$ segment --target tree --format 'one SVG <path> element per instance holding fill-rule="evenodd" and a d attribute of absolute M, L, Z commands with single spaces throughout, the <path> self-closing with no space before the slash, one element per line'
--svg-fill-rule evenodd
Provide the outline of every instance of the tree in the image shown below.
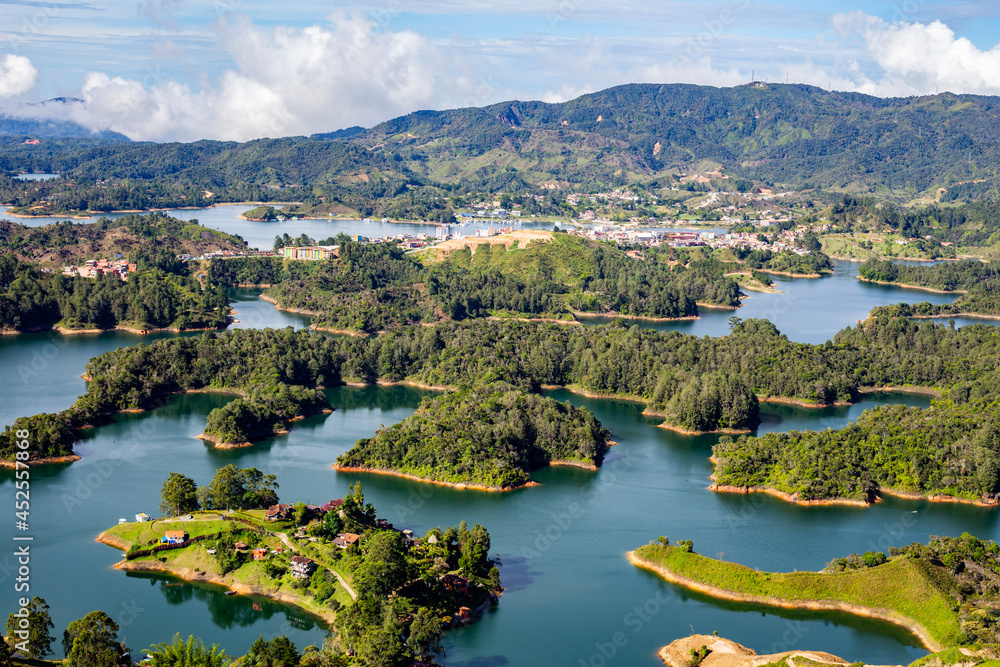
<path fill-rule="evenodd" d="M 64 632 L 63 647 L 69 646 L 66 667 L 131 667 L 132 663 L 128 649 L 118 639 L 119 625 L 102 611 L 94 611 L 71 623 Z"/>
<path fill-rule="evenodd" d="M 54 638 L 50 631 L 54 627 L 50 614 L 50 607 L 43 598 L 34 596 L 26 608 L 28 614 L 26 619 L 16 618 L 14 613 L 9 616 L 6 625 L 6 634 L 16 645 L 26 647 L 20 651 L 27 657 L 34 660 L 41 659 L 52 653 L 51 648 Z M 17 633 L 27 631 L 26 639 L 22 639 L 25 635 Z M 22 620 L 26 622 L 26 628 L 20 624 Z"/>
<path fill-rule="evenodd" d="M 237 469 L 235 465 L 231 464 L 217 470 L 210 484 L 198 490 L 198 495 L 204 509 L 255 509 L 264 508 L 279 502 L 276 490 L 279 486 L 274 475 L 265 474 L 255 468 Z"/>
<path fill-rule="evenodd" d="M 199 509 L 200 505 L 198 501 L 197 486 L 193 480 L 181 474 L 170 472 L 168 478 L 164 483 L 162 488 L 160 510 L 165 516 L 178 516 Z"/>
<path fill-rule="evenodd" d="M 148 655 L 150 667 L 226 667 L 234 661 L 226 655 L 225 650 L 220 650 L 217 644 L 213 644 L 211 649 L 207 649 L 202 639 L 190 635 L 186 642 L 178 632 L 170 644 L 165 643 L 155 644 L 144 651 Z"/>
<path fill-rule="evenodd" d="M 0 640 L 0 667 L 13 667 L 12 657 L 13 651 L 6 641 Z"/>
<path fill-rule="evenodd" d="M 365 540 L 363 547 L 363 561 L 354 574 L 354 585 L 359 596 L 369 596 L 378 599 L 385 598 L 408 580 L 408 571 L 402 534 L 395 531 L 380 531 Z"/>
<path fill-rule="evenodd" d="M 441 643 L 442 629 L 441 619 L 431 610 L 423 607 L 418 609 L 410 626 L 407 641 L 407 645 L 415 657 L 423 660 L 431 657 L 436 654 L 443 654 L 444 650 Z"/>
<path fill-rule="evenodd" d="M 300 656 L 294 644 L 286 636 L 282 635 L 267 641 L 261 636 L 252 644 L 243 664 L 247 667 L 298 667 Z"/>

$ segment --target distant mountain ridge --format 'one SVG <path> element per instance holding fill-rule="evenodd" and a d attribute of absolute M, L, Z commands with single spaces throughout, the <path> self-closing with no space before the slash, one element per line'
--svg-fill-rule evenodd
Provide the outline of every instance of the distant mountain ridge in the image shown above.
<path fill-rule="evenodd" d="M 305 137 L 258 140 L 244 143 L 209 141 L 164 144 L 96 142 L 94 135 L 71 135 L 46 153 L 0 149 L 0 169 L 45 170 L 47 160 L 62 171 L 76 170 L 91 177 L 151 179 L 180 176 L 217 183 L 239 178 L 247 182 L 309 184 L 334 182 L 349 185 L 383 174 L 421 184 L 465 184 L 486 189 L 520 188 L 547 185 L 612 186 L 665 179 L 669 174 L 707 172 L 721 166 L 728 175 L 794 187 L 816 186 L 862 192 L 923 193 L 958 186 L 968 199 L 996 193 L 1000 177 L 1000 97 L 944 94 L 906 98 L 881 98 L 855 93 L 832 92 L 805 85 L 761 85 L 720 88 L 682 84 L 628 84 L 589 94 L 567 102 L 510 101 L 479 108 L 415 112 L 366 129 L 356 127 Z"/>

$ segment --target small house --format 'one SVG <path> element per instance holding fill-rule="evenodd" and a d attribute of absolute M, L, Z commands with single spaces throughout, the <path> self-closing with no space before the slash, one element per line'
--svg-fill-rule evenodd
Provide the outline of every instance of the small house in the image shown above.
<path fill-rule="evenodd" d="M 135 518 L 136 522 L 147 522 L 151 520 L 149 515 L 145 513 L 136 513 Z"/>
<path fill-rule="evenodd" d="M 472 619 L 473 615 L 471 608 L 464 606 L 459 608 L 457 616 L 460 620 L 464 621 L 468 621 Z"/>
<path fill-rule="evenodd" d="M 312 559 L 301 556 L 293 556 L 290 560 L 290 567 L 292 575 L 297 578 L 309 578 L 316 569 L 316 564 Z"/>
<path fill-rule="evenodd" d="M 360 535 L 349 533 L 343 533 L 337 535 L 333 542 L 335 546 L 342 549 L 346 549 L 352 545 L 356 544 L 360 539 Z"/>
<path fill-rule="evenodd" d="M 188 532 L 181 530 L 176 530 L 174 531 L 166 531 L 165 535 L 161 540 L 161 542 L 172 544 L 179 544 L 185 542 L 188 538 Z"/>
<path fill-rule="evenodd" d="M 249 546 L 241 541 L 239 541 L 234 544 L 234 548 L 238 551 L 244 550 Z"/>
<path fill-rule="evenodd" d="M 322 506 L 322 510 L 325 512 L 328 512 L 340 509 L 344 502 L 343 499 L 336 499 L 330 501 Z"/>
<path fill-rule="evenodd" d="M 265 512 L 265 517 L 269 522 L 286 521 L 290 519 L 292 515 L 292 506 L 287 504 L 277 504 L 268 508 Z"/>
<path fill-rule="evenodd" d="M 265 560 L 269 553 L 268 549 L 264 547 L 259 547 L 254 549 L 252 553 L 253 557 L 253 560 L 258 561 Z"/>

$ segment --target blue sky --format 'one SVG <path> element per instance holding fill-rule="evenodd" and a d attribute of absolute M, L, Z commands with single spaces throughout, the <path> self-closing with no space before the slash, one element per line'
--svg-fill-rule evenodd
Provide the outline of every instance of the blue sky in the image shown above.
<path fill-rule="evenodd" d="M 613 2 L 590 0 L 378 0 L 374 2 L 298 2 L 286 5 L 245 0 L 0 0 L 0 110 L 9 114 L 66 117 L 96 129 L 115 129 L 139 140 L 239 139 L 327 131 L 354 124 L 369 125 L 416 109 L 479 105 L 510 99 L 562 100 L 624 82 L 693 83 L 728 86 L 746 82 L 751 76 L 885 96 L 927 94 L 947 90 L 958 93 L 1000 94 L 1000 10 L 987 3 L 958 0 L 894 0 L 794 2 L 783 0 L 617 0 Z M 82 105 L 27 105 L 56 96 L 82 97 Z"/>

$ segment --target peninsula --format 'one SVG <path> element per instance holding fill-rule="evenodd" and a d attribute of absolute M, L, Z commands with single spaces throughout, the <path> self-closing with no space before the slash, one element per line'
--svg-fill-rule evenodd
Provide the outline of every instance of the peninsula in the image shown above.
<path fill-rule="evenodd" d="M 769 573 L 696 554 L 690 540 L 673 545 L 665 537 L 629 553 L 629 559 L 637 566 L 654 571 L 670 582 L 720 599 L 798 609 L 835 610 L 884 620 L 909 629 L 928 649 L 936 651 L 952 646 L 994 642 L 993 626 L 997 615 L 991 603 L 994 589 L 1000 581 L 1000 548 L 995 542 L 980 540 L 966 533 L 957 538 L 932 537 L 928 545 L 915 544 L 890 550 L 890 554 L 871 552 L 832 560 L 822 572 Z"/>

